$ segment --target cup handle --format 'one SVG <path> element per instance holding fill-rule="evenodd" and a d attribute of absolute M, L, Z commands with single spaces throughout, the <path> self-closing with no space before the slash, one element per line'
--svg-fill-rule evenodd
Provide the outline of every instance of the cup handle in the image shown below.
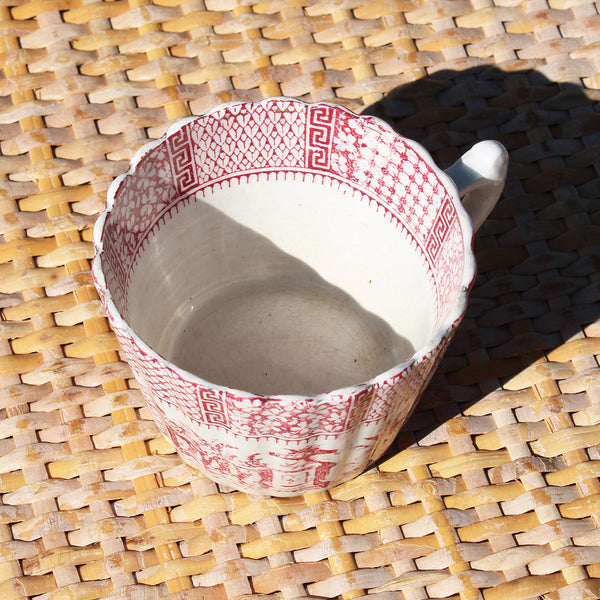
<path fill-rule="evenodd" d="M 492 210 L 499 198 L 505 183 L 508 164 L 508 153 L 504 146 L 495 140 L 486 140 L 476 144 L 455 163 L 445 171 L 454 182 L 458 189 L 459 195 L 472 223 L 474 233 L 476 232 Z"/>

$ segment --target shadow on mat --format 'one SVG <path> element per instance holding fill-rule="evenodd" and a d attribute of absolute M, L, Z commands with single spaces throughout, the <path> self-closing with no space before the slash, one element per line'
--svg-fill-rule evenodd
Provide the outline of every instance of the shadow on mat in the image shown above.
<path fill-rule="evenodd" d="M 446 70 L 399 87 L 362 113 L 381 117 L 402 134 L 423 144 L 440 167 L 447 168 L 477 141 L 497 138 L 510 152 L 509 173 L 503 196 L 476 236 L 475 245 L 478 272 L 466 316 L 426 392 L 387 457 L 423 438 L 581 331 L 600 317 L 600 281 L 589 276 L 600 271 L 600 181 L 594 165 L 600 136 L 599 93 L 573 84 L 552 82 L 534 69 L 507 73 L 495 67 L 481 67 L 460 71 Z"/>

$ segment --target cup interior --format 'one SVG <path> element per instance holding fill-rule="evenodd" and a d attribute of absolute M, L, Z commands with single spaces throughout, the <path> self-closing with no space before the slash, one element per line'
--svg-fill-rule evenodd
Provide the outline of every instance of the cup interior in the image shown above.
<path fill-rule="evenodd" d="M 101 265 L 108 293 L 122 319 L 160 356 L 209 382 L 262 395 L 312 395 L 365 382 L 410 358 L 445 325 L 457 302 L 465 271 L 465 234 L 454 192 L 436 167 L 414 145 L 371 117 L 360 117 L 334 105 L 310 105 L 284 98 L 256 104 L 232 104 L 199 118 L 187 120 L 138 158 L 129 173 L 114 185 L 102 233 Z"/>

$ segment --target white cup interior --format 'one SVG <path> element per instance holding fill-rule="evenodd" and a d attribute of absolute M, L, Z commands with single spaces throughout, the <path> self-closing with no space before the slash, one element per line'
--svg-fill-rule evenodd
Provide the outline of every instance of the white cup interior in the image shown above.
<path fill-rule="evenodd" d="M 316 394 L 365 381 L 410 357 L 432 335 L 432 289 L 422 257 L 411 248 L 407 237 L 347 186 L 332 180 L 303 181 L 305 175 L 288 173 L 285 180 L 261 177 L 220 187 L 183 201 L 147 242 L 133 272 L 128 295 L 130 323 L 141 338 L 168 360 L 212 383 L 262 394 Z"/>
<path fill-rule="evenodd" d="M 439 171 L 408 142 L 372 119 L 357 117 L 337 108 L 274 100 L 272 113 L 265 105 L 227 107 L 198 121 L 191 121 L 145 153 L 126 177 L 114 185 L 114 199 L 103 224 L 102 269 L 114 306 L 133 331 L 160 356 L 210 383 L 259 395 L 313 395 L 363 383 L 407 360 L 432 339 L 456 309 L 464 278 L 467 249 L 455 192 L 447 189 Z"/>

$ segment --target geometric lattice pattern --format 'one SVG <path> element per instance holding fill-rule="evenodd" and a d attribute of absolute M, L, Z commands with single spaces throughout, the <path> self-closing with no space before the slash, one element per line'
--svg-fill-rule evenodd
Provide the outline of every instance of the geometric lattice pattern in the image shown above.
<path fill-rule="evenodd" d="M 110 211 L 102 228 L 102 264 L 107 286 L 119 310 L 128 320 L 128 283 L 140 255 L 150 237 L 157 235 L 164 223 L 197 193 L 252 177 L 278 176 L 313 179 L 315 175 L 339 180 L 353 191 L 368 195 L 368 210 L 378 211 L 383 218 L 397 225 L 422 255 L 434 286 L 437 308 L 434 327 L 440 327 L 445 319 L 448 307 L 460 290 L 460 271 L 465 260 L 463 232 L 448 192 L 433 169 L 406 140 L 393 134 L 382 124 L 371 118 L 357 118 L 352 114 L 333 105 L 309 105 L 290 99 L 278 99 L 258 104 L 230 104 L 212 111 L 202 118 L 180 120 L 170 129 L 167 137 L 138 152 L 127 175 L 117 180 L 109 192 Z"/>

